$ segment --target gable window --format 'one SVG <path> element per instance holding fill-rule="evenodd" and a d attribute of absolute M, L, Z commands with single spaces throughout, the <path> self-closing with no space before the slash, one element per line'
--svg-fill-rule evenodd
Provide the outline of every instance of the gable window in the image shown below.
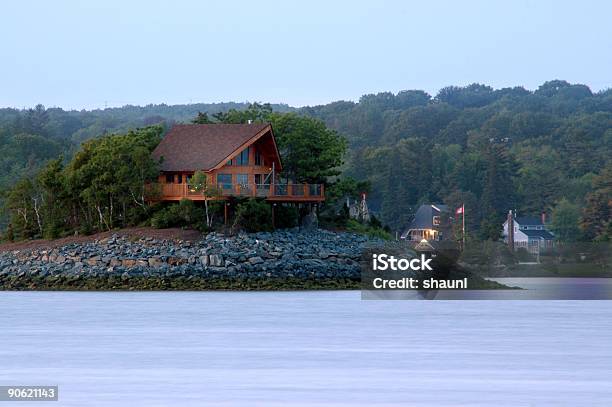
<path fill-rule="evenodd" d="M 244 166 L 249 165 L 249 157 L 250 147 L 248 147 L 242 151 L 235 159 L 235 165 L 240 166 Z"/>
<path fill-rule="evenodd" d="M 217 185 L 223 189 L 232 189 L 232 175 L 230 174 L 217 174 Z"/>
<path fill-rule="evenodd" d="M 261 153 L 258 149 L 257 151 L 256 149 L 254 157 L 255 161 L 255 165 L 259 165 L 257 166 L 263 165 L 263 162 Z"/>
<path fill-rule="evenodd" d="M 233 160 L 228 160 L 226 163 L 227 166 L 232 166 Z"/>
<path fill-rule="evenodd" d="M 166 174 L 166 183 L 168 183 L 169 184 L 174 182 L 174 175 L 172 174 Z"/>
<path fill-rule="evenodd" d="M 435 226 L 439 226 L 440 224 L 440 216 L 433 216 L 432 223 Z"/>

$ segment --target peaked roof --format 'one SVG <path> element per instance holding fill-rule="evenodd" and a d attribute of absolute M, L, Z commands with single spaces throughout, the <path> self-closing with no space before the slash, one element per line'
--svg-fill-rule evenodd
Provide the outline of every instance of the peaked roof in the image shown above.
<path fill-rule="evenodd" d="M 542 225 L 541 218 L 532 216 L 527 216 L 523 217 L 516 217 L 515 220 L 518 224 L 523 226 Z"/>
<path fill-rule="evenodd" d="M 546 230 L 523 230 L 519 231 L 521 232 L 528 236 L 529 237 L 534 238 L 538 238 L 546 240 L 552 240 L 554 239 L 554 235 L 548 231 Z"/>
<path fill-rule="evenodd" d="M 173 126 L 153 152 L 153 157 L 157 159 L 164 158 L 160 166 L 162 171 L 183 171 L 210 170 L 230 159 L 233 154 L 238 154 L 241 150 L 269 132 L 272 136 L 272 129 L 269 123 L 254 123 L 252 124 L 181 124 Z"/>
<path fill-rule="evenodd" d="M 448 212 L 448 206 L 441 204 L 427 204 L 420 206 L 415 214 L 414 218 L 409 227 L 407 231 L 402 234 L 402 238 L 403 237 L 407 236 L 409 230 L 416 229 L 432 229 L 440 227 L 433 225 L 433 217 L 438 216 L 443 212 Z"/>
<path fill-rule="evenodd" d="M 541 218 L 534 216 L 525 216 L 523 217 L 516 217 L 515 216 L 514 221 L 521 226 L 546 226 L 542 223 Z M 504 222 L 504 225 L 508 223 L 507 218 Z"/>

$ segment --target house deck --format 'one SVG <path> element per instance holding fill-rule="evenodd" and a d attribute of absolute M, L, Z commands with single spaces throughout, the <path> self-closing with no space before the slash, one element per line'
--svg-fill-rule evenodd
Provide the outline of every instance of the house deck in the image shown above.
<path fill-rule="evenodd" d="M 324 187 L 322 184 L 230 184 L 224 184 L 217 194 L 209 196 L 205 196 L 200 192 L 190 188 L 189 184 L 184 183 L 180 184 L 169 183 L 167 184 L 161 184 L 161 200 L 166 201 L 178 201 L 186 199 L 197 201 L 227 199 L 229 197 L 254 197 L 264 198 L 269 201 L 288 202 L 319 202 L 325 200 Z"/>

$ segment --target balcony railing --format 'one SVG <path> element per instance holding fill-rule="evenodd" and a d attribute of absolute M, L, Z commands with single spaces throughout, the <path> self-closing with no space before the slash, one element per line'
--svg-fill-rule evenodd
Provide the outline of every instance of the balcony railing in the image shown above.
<path fill-rule="evenodd" d="M 232 196 L 239 197 L 257 197 L 280 200 L 286 199 L 291 200 L 320 200 L 324 199 L 324 188 L 322 184 L 218 184 L 215 193 L 209 193 L 205 198 L 212 199 Z M 200 192 L 192 188 L 187 184 L 173 184 L 161 184 L 161 199 L 164 200 L 188 199 L 197 200 L 205 199 L 204 195 Z"/>

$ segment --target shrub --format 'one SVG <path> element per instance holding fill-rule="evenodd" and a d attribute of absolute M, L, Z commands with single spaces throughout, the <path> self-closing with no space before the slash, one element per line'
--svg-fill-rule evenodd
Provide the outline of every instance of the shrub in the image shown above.
<path fill-rule="evenodd" d="M 292 228 L 298 226 L 299 218 L 299 212 L 296 206 L 288 204 L 288 205 L 279 204 L 275 208 L 275 224 L 276 228 Z"/>
<path fill-rule="evenodd" d="M 43 238 L 48 239 L 53 239 L 57 238 L 61 236 L 65 233 L 64 223 L 56 219 L 52 219 L 52 220 L 44 225 Z"/>
<path fill-rule="evenodd" d="M 349 219 L 346 223 L 346 230 L 357 233 L 364 234 L 372 238 L 379 238 L 385 240 L 392 240 L 392 235 L 387 231 L 382 228 L 370 226 L 359 222 L 353 219 Z"/>
<path fill-rule="evenodd" d="M 272 231 L 272 215 L 270 205 L 263 201 L 255 199 L 250 199 L 237 205 L 236 209 L 235 218 L 232 228 L 233 231 L 242 230 L 247 232 Z"/>
<path fill-rule="evenodd" d="M 151 219 L 151 225 L 155 228 L 164 228 L 189 226 L 201 230 L 206 228 L 205 223 L 205 215 L 203 209 L 196 206 L 194 202 L 190 200 L 184 199 L 177 204 L 173 204 L 156 212 Z"/>
<path fill-rule="evenodd" d="M 8 242 L 13 242 L 15 239 L 14 233 L 13 229 L 12 224 L 9 223 L 5 232 L 3 236 L 3 240 L 10 241 Z"/>

